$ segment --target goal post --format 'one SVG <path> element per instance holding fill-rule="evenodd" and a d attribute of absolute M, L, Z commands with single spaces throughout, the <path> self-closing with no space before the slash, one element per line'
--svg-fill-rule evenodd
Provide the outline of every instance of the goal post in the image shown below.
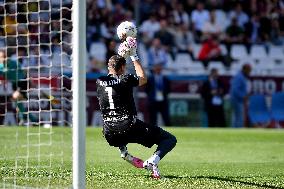
<path fill-rule="evenodd" d="M 73 92 L 73 155 L 73 189 L 85 189 L 85 138 L 86 116 L 86 65 L 85 67 L 86 59 L 86 0 L 73 0 L 73 11 L 72 15 L 73 25 L 73 36 L 72 40 L 73 46 L 73 57 L 72 62 L 73 68 L 73 76 L 72 74 L 73 82 L 72 88 Z"/>
<path fill-rule="evenodd" d="M 86 0 L 0 0 L 0 188 L 64 188 L 85 189 L 86 185 L 85 172 L 85 141 L 86 119 L 86 63 L 87 59 L 86 40 Z"/>

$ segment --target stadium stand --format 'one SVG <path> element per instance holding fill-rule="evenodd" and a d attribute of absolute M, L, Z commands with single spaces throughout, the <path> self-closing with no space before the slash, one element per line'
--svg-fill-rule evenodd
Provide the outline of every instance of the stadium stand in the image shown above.
<path fill-rule="evenodd" d="M 283 46 L 284 38 L 284 24 L 280 21 L 284 19 L 283 1 L 267 1 L 265 4 L 257 1 L 253 7 L 250 1 L 234 1 L 228 3 L 228 7 L 224 7 L 222 0 L 215 1 L 204 1 L 204 10 L 207 11 L 215 10 L 216 20 L 216 24 L 221 27 L 222 32 L 219 36 L 219 40 L 221 44 L 222 54 L 226 55 L 229 54 L 236 62 L 246 62 L 254 64 L 254 61 L 261 62 L 268 57 L 274 61 L 269 61 L 273 66 L 275 61 L 284 62 L 284 50 Z M 115 37 L 115 28 L 119 22 L 125 19 L 132 20 L 134 19 L 129 17 L 129 11 L 133 13 L 135 9 L 134 4 L 129 1 L 103 1 L 97 1 L 97 5 L 93 5 L 93 1 L 89 1 L 89 12 L 97 13 L 97 16 L 89 17 L 88 28 L 96 28 L 96 30 L 88 30 L 93 34 L 91 38 L 91 46 L 89 54 L 102 62 L 105 52 L 103 47 L 105 38 Z M 193 34 L 194 39 L 200 37 L 201 41 L 195 40 L 191 46 L 195 58 L 197 58 L 199 52 L 202 39 L 206 38 L 206 34 L 202 33 L 196 33 L 193 29 L 192 14 L 196 9 L 198 1 L 194 0 L 189 4 L 187 1 L 181 2 L 176 1 L 172 2 L 161 0 L 163 1 L 151 1 L 151 5 L 149 9 L 141 8 L 138 15 L 138 30 L 144 21 L 150 22 L 148 18 L 152 15 L 155 20 L 155 31 L 160 32 L 159 25 L 161 20 L 166 20 L 168 23 L 168 32 L 174 35 L 181 24 L 187 24 L 188 32 Z M 238 23 L 241 27 L 243 31 L 242 39 L 243 43 L 233 44 L 230 51 L 222 44 L 226 34 L 226 30 L 230 24 L 233 16 L 237 17 Z M 274 37 L 274 33 L 269 33 L 275 20 L 279 25 L 279 35 L 276 45 L 273 41 Z M 142 44 L 146 48 L 140 48 L 139 53 L 145 65 L 147 65 L 147 53 L 145 52 L 149 44 Z M 178 65 L 186 65 L 178 62 L 190 62 L 195 61 L 184 57 L 184 55 L 177 54 L 175 62 Z M 273 75 L 273 70 L 268 72 L 266 66 L 256 66 L 257 71 L 260 75 L 267 74 Z M 230 70 L 224 72 L 221 69 L 221 74 L 228 74 L 235 73 L 235 67 L 231 65 Z M 252 33 L 253 27 L 250 23 L 259 25 L 258 32 Z M 163 4 L 165 10 L 156 12 L 153 10 Z M 150 41 L 154 35 L 149 35 L 146 41 L 144 32 L 142 42 Z M 118 3 L 123 10 L 118 10 L 115 8 Z M 191 73 L 186 73 L 181 66 L 179 72 L 183 72 L 190 75 Z M 178 14 L 180 9 L 184 10 L 180 16 Z M 148 3 L 141 4 L 147 7 Z M 236 14 L 237 11 L 241 11 L 241 14 Z M 258 20 L 253 20 L 252 17 L 258 18 Z M 113 16 L 118 11 L 118 16 Z M 268 19 L 271 22 L 263 22 Z M 111 35 L 105 35 L 106 32 Z M 112 14 L 107 14 L 111 12 Z M 251 20 L 246 18 L 251 18 Z"/>

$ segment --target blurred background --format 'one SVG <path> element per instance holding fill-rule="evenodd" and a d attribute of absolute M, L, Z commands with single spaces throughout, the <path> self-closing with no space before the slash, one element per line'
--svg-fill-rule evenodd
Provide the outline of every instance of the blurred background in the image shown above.
<path fill-rule="evenodd" d="M 116 27 L 125 20 L 134 22 L 138 29 L 138 55 L 149 76 L 148 85 L 135 91 L 136 101 L 140 118 L 153 124 L 172 126 L 215 127 L 260 127 L 279 128 L 283 126 L 284 114 L 284 0 L 198 0 L 186 0 L 182 1 L 174 0 L 87 0 L 87 45 L 88 61 L 80 64 L 87 67 L 87 88 L 88 102 L 87 113 L 88 125 L 101 125 L 101 121 L 95 86 L 96 77 L 107 73 L 106 63 L 109 58 L 116 53 L 117 48 L 120 43 L 116 34 Z M 5 6 L 0 6 L 0 23 L 4 26 L 0 28 L 0 47 L 5 49 L 8 57 L 18 59 L 22 67 L 27 69 L 32 73 L 48 73 L 55 77 L 63 71 L 67 76 L 71 71 L 71 33 L 72 29 L 71 14 L 72 0 L 59 0 L 32 2 L 22 7 L 7 0 Z M 4 96 L 12 93 L 1 87 L 0 95 Z M 20 14 L 10 15 L 6 13 L 20 12 L 28 16 L 24 17 Z M 132 64 L 128 64 L 128 69 L 130 73 L 134 72 Z M 14 37 L 15 34 L 25 34 L 32 31 L 33 34 Z M 49 84 L 55 86 L 58 81 L 50 79 Z M 60 119 L 60 115 L 55 112 L 54 119 Z M 18 23 L 15 27 L 6 23 Z M 62 2 L 66 8 L 59 8 Z M 51 65 L 51 71 L 44 68 Z M 51 14 L 46 10 L 51 9 Z M 21 58 L 16 57 L 21 53 Z M 27 24 L 28 21 L 35 24 Z M 63 70 L 58 69 L 59 65 Z"/>

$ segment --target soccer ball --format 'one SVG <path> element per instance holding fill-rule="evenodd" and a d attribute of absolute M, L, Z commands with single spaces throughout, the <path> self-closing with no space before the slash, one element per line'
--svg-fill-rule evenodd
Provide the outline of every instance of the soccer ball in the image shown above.
<path fill-rule="evenodd" d="M 120 24 L 119 25 L 117 28 L 117 33 L 118 37 L 120 40 L 124 40 L 124 37 L 131 37 L 136 38 L 137 34 L 137 29 L 134 23 L 127 21 L 125 21 Z"/>

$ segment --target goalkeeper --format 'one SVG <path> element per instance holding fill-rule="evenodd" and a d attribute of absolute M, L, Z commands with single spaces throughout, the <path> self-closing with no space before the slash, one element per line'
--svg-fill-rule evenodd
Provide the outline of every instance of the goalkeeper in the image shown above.
<path fill-rule="evenodd" d="M 137 56 L 136 51 L 137 44 L 135 38 L 128 37 L 119 47 L 118 54 L 111 57 L 108 62 L 108 68 L 109 74 L 106 76 L 101 76 L 97 81 L 97 90 L 100 107 L 102 113 L 102 117 L 104 122 L 103 127 L 103 132 L 106 139 L 110 146 L 118 147 L 122 158 L 133 165 L 138 168 L 145 168 L 151 171 L 153 178 L 159 179 L 160 177 L 158 166 L 159 161 L 170 151 L 174 148 L 177 142 L 175 136 L 174 136 L 161 128 L 156 126 L 147 124 L 137 119 L 137 114 L 133 96 L 133 87 L 145 85 L 147 81 L 144 69 L 142 67 Z M 155 144 L 159 146 L 151 157 L 144 162 L 141 159 L 131 156 L 127 149 L 127 143 L 137 143 L 149 148 L 150 148 Z M 133 62 L 137 76 L 130 74 L 125 74 L 126 68 L 126 60 L 129 56 Z"/>

